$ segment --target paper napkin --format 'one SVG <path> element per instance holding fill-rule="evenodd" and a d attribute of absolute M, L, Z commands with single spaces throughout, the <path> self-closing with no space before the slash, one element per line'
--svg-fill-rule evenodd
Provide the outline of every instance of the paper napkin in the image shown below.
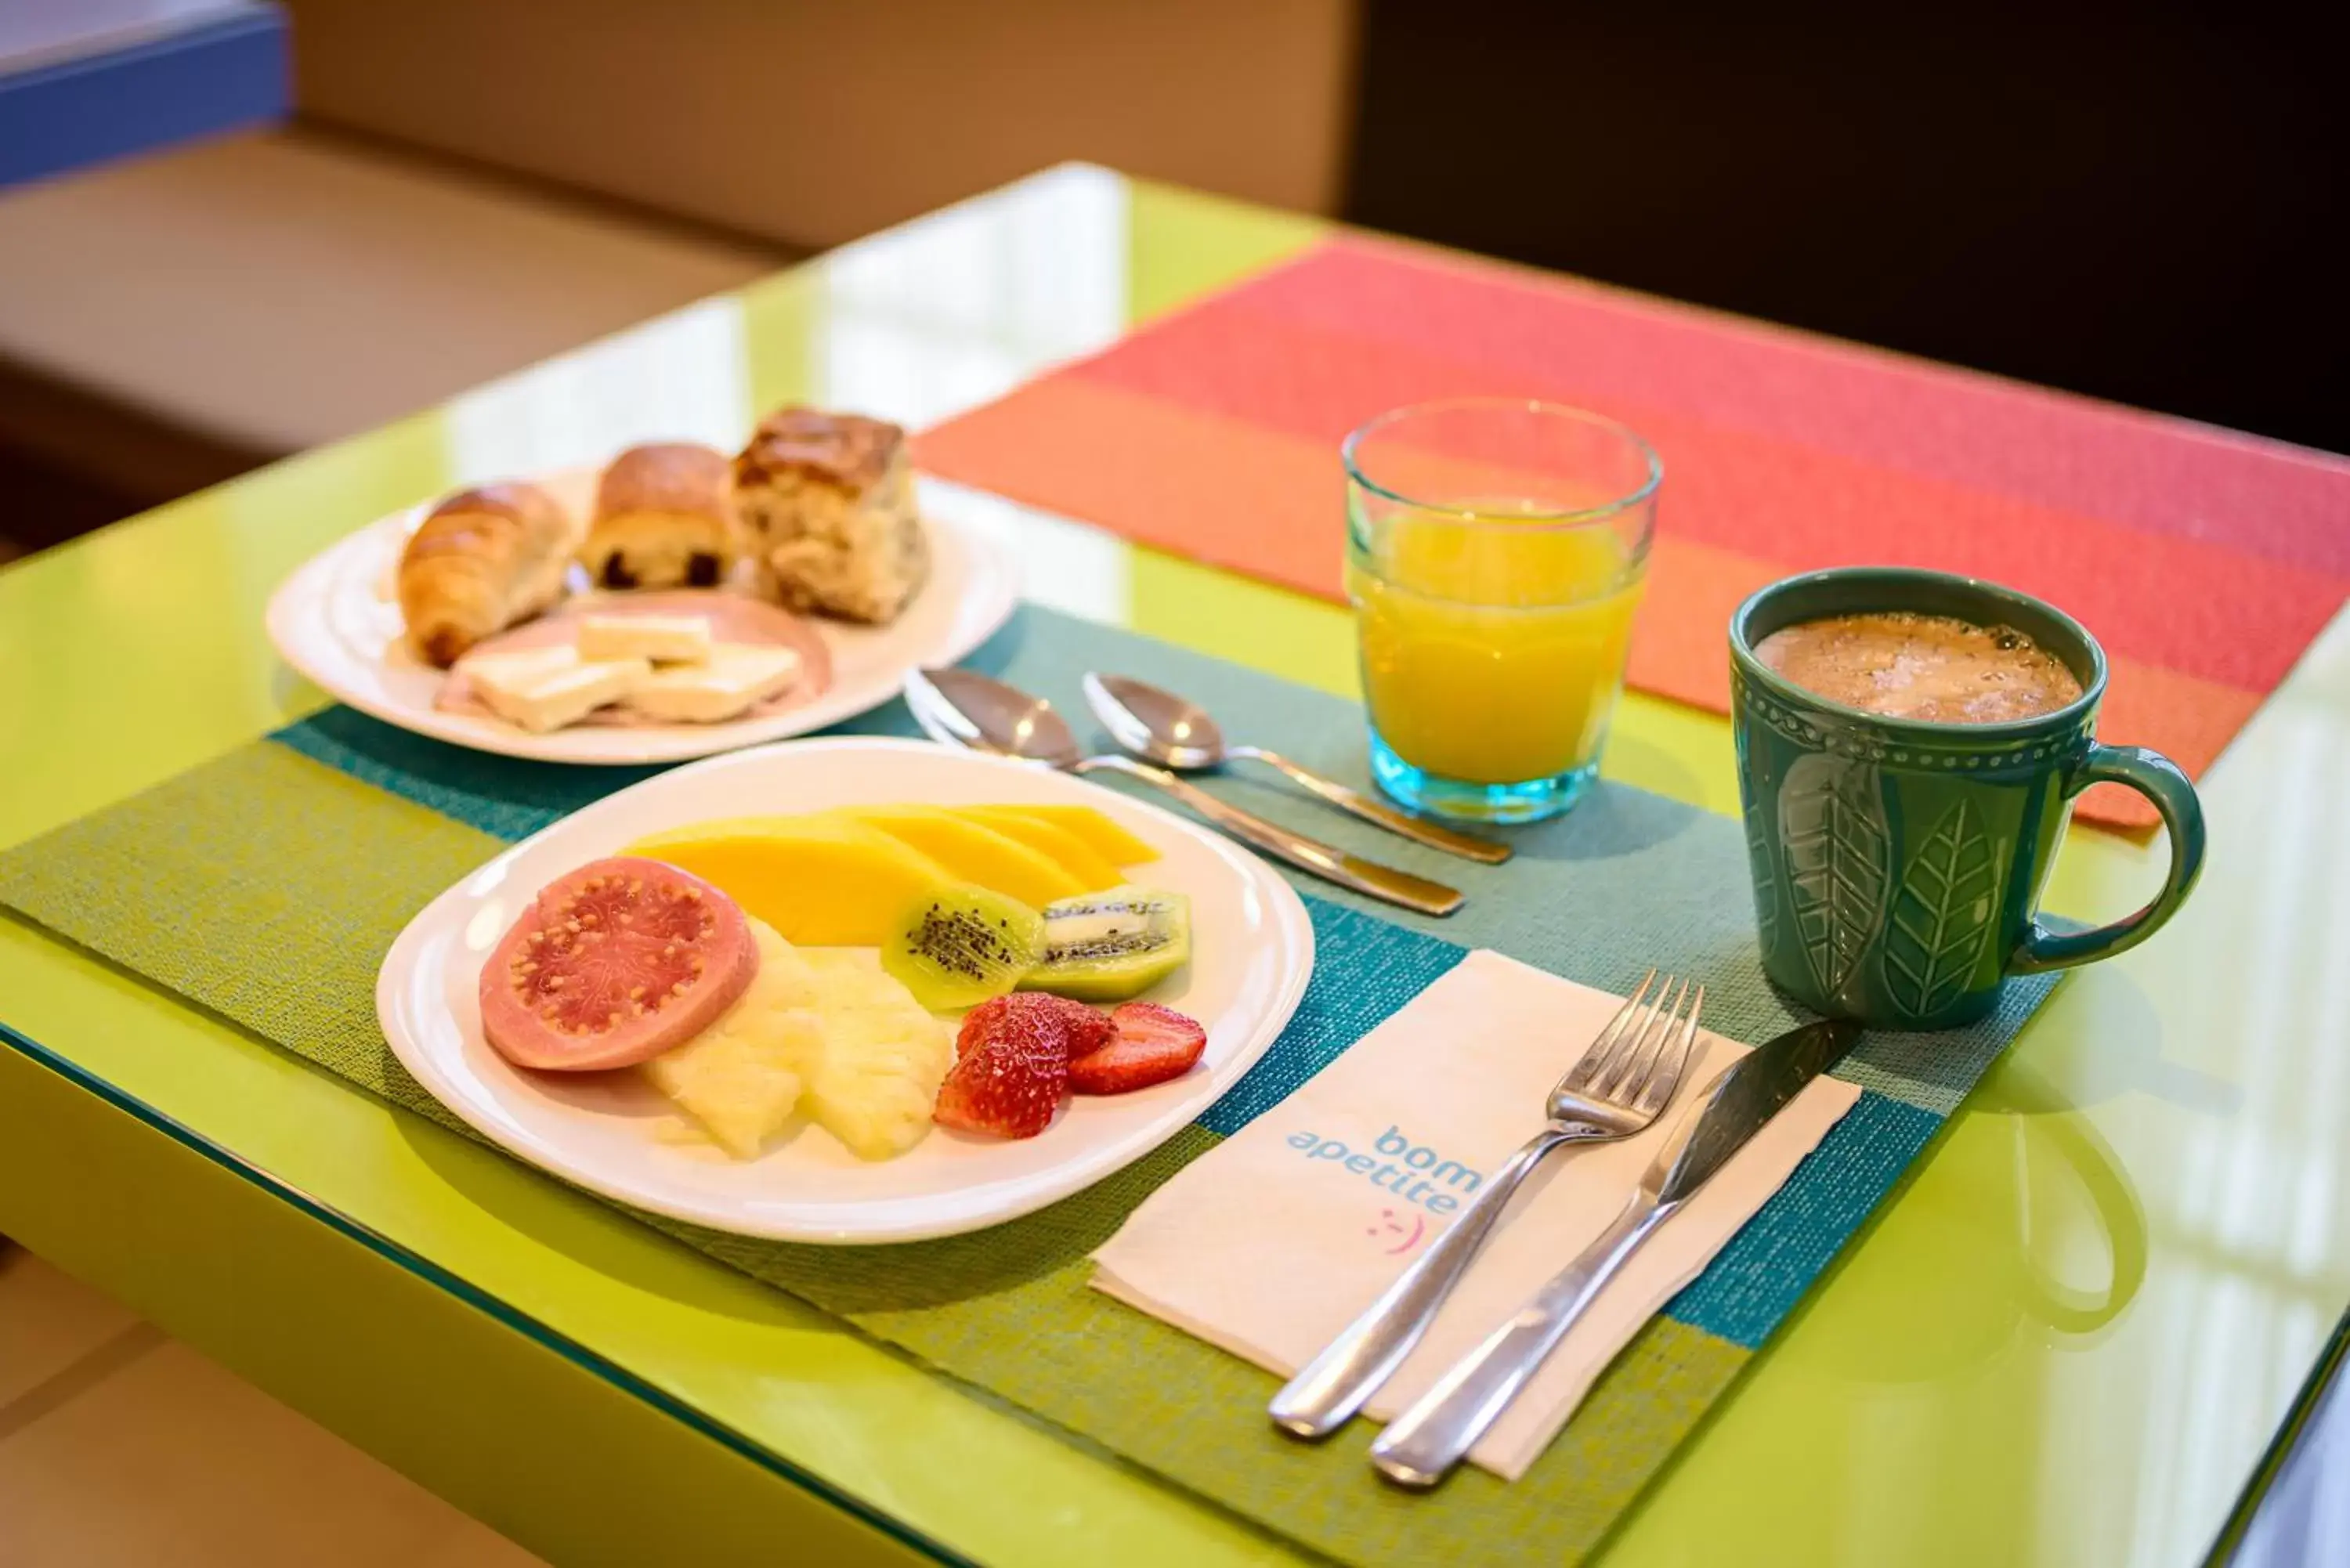
<path fill-rule="evenodd" d="M 1542 1125 L 1547 1091 L 1620 1009 L 1622 1000 L 1486 951 L 1475 951 L 1288 1098 L 1186 1168 L 1144 1202 L 1096 1253 L 1095 1287 L 1285 1377 L 1308 1362 L 1438 1236 L 1491 1172 Z M 1858 1086 L 1825 1076 L 1814 1080 L 1639 1250 L 1470 1458 L 1515 1480 L 1556 1435 L 1599 1373 L 1655 1312 L 1698 1274 L 1858 1098 Z M 1597 1236 L 1627 1199 L 1674 1123 L 1701 1098 L 1705 1085 L 1750 1047 L 1706 1032 L 1673 1106 L 1645 1134 L 1621 1142 L 1572 1147 L 1553 1155 L 1527 1183 L 1427 1336 L 1367 1407 L 1382 1422 L 1398 1415 Z"/>

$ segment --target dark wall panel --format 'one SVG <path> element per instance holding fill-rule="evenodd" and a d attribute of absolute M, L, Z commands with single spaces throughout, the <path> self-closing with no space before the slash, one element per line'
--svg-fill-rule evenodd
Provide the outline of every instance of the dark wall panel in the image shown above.
<path fill-rule="evenodd" d="M 2042 382 L 2342 451 L 2350 450 L 2350 265 L 2343 242 L 2350 174 L 2350 35 L 2342 6 L 2172 14 L 2139 5 L 2095 19 L 2058 7 L 2007 14 L 1880 6 L 1843 15 L 1728 5 L 1464 4 L 1370 0 L 1347 214 L 1353 221 Z"/>

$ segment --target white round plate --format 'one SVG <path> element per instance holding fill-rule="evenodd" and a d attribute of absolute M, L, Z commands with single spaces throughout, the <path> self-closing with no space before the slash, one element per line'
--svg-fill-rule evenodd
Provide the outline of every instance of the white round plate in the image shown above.
<path fill-rule="evenodd" d="M 376 1000 L 382 1026 L 398 1058 L 443 1105 L 505 1149 L 588 1189 L 643 1209 L 735 1233 L 814 1242 L 873 1244 L 962 1233 L 1024 1215 L 1102 1179 L 1162 1144 L 1234 1084 L 1263 1054 L 1296 1009 L 1313 966 L 1313 929 L 1296 892 L 1255 857 L 1186 821 L 1101 787 L 1024 764 L 910 741 L 858 738 L 795 741 L 711 759 L 622 789 L 511 848 L 432 901 L 395 940 L 380 971 Z M 1132 868 L 1138 881 L 1189 894 L 1194 930 L 1191 963 L 1149 994 L 1201 1020 L 1209 1038 L 1202 1062 L 1183 1078 L 1120 1096 L 1073 1097 L 1055 1123 L 1036 1137 L 1010 1142 L 935 1127 L 906 1155 L 878 1163 L 860 1160 L 819 1127 L 805 1126 L 752 1162 L 662 1136 L 681 1116 L 638 1074 L 538 1075 L 511 1067 L 483 1037 L 476 981 L 486 955 L 540 887 L 650 832 L 712 818 L 883 802 L 948 805 L 1064 802 L 1094 805 L 1159 850 L 1161 857 Z"/>
<path fill-rule="evenodd" d="M 444 712 L 433 705 L 445 673 L 420 660 L 406 646 L 394 587 L 400 551 L 430 506 L 421 505 L 382 518 L 330 546 L 293 572 L 270 598 L 265 621 L 270 639 L 286 662 L 329 694 L 361 711 L 410 731 L 479 750 L 546 761 L 607 765 L 676 762 L 809 732 L 879 705 L 896 695 L 911 668 L 954 663 L 1005 623 L 1018 599 L 1017 570 L 1006 553 L 962 524 L 925 514 L 933 555 L 930 576 L 895 623 L 882 628 L 820 619 L 815 622 L 830 652 L 834 673 L 829 688 L 813 701 L 775 713 L 712 725 L 579 726 L 536 735 L 487 715 Z M 597 470 L 566 470 L 538 481 L 579 514 L 591 505 Z"/>

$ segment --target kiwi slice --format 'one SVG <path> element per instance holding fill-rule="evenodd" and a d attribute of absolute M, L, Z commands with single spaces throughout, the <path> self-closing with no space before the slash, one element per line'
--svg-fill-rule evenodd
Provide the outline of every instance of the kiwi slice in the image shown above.
<path fill-rule="evenodd" d="M 1187 962 L 1191 951 L 1190 907 L 1187 896 L 1160 889 L 1127 886 L 1056 900 L 1044 910 L 1045 950 L 1042 961 L 1019 982 L 1021 989 L 1045 991 L 1088 1002 L 1112 1002 L 1135 997 Z"/>
<path fill-rule="evenodd" d="M 952 885 L 935 888 L 914 904 L 896 925 L 897 935 L 880 950 L 882 968 L 905 986 L 924 1008 L 939 1012 L 970 1007 L 1009 992 L 1045 956 L 1045 919 L 1035 909 L 1006 896 L 973 885 Z"/>

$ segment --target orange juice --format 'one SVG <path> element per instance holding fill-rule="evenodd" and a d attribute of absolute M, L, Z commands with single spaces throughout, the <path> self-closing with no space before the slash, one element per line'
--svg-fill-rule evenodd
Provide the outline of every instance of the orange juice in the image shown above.
<path fill-rule="evenodd" d="M 1620 686 L 1645 563 L 1607 526 L 1564 526 L 1540 519 L 1536 504 L 1501 499 L 1453 503 L 1442 510 L 1404 511 L 1385 517 L 1373 538 L 1350 552 L 1347 584 L 1357 611 L 1366 701 L 1373 726 L 1398 756 L 1416 768 L 1452 780 L 1479 784 L 1508 784 L 1568 774 L 1596 761 Z"/>

